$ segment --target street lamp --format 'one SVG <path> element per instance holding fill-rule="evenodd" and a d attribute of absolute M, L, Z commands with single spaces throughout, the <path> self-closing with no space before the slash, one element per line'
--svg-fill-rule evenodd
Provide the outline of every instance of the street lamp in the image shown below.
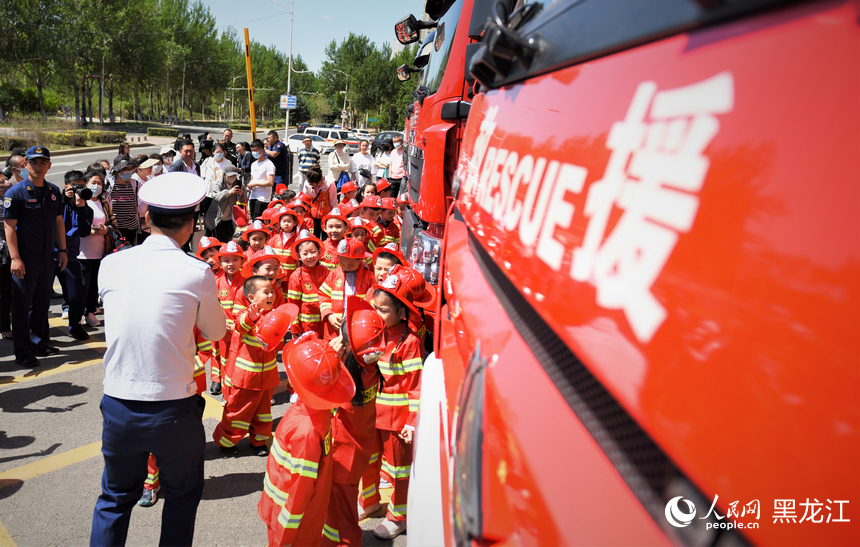
<path fill-rule="evenodd" d="M 346 77 L 346 90 L 342 92 L 344 95 L 344 101 L 343 110 L 346 110 L 349 79 L 348 73 L 332 67 L 332 70 L 344 74 Z M 345 120 L 347 118 L 342 114 L 341 118 Z"/>
<path fill-rule="evenodd" d="M 232 79 L 231 90 L 231 118 L 230 116 L 231 122 L 235 120 L 234 116 L 235 92 L 235 80 L 243 76 L 241 74 Z M 226 101 L 226 96 L 225 99 Z"/>
<path fill-rule="evenodd" d="M 180 122 L 181 124 L 184 116 L 184 103 L 185 81 L 185 69 L 187 65 L 187 60 L 183 66 L 183 74 L 182 93 L 181 104 Z M 192 117 L 193 119 L 193 112 Z"/>

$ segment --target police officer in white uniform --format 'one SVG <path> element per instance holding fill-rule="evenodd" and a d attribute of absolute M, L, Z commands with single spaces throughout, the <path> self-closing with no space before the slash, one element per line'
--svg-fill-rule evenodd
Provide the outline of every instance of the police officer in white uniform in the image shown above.
<path fill-rule="evenodd" d="M 140 188 L 139 199 L 148 205 L 147 220 L 153 233 L 139 246 L 103 258 L 98 278 L 99 292 L 104 302 L 106 341 L 104 395 L 102 401 L 104 470 L 101 495 L 97 501 L 93 517 L 91 545 L 125 545 L 131 511 L 141 496 L 146 475 L 148 454 L 156 455 L 164 501 L 160 545 L 191 545 L 197 509 L 202 494 L 205 435 L 202 423 L 204 400 L 197 393 L 193 375 L 196 346 L 192 328 L 196 325 L 207 340 L 219 340 L 226 332 L 225 317 L 218 300 L 214 276 L 209 265 L 183 252 L 180 248 L 192 235 L 194 210 L 206 193 L 206 181 L 189 173 L 175 172 L 158 177 Z"/>

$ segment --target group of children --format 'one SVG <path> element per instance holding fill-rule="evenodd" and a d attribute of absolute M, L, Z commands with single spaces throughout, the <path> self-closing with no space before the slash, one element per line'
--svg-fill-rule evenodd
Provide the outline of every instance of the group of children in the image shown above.
<path fill-rule="evenodd" d="M 270 545 L 300 544 L 361 545 L 359 521 L 380 508 L 380 473 L 394 488 L 385 519 L 373 533 L 386 540 L 398 536 L 406 527 L 406 504 L 424 346 L 424 309 L 432 308 L 436 293 L 408 263 L 400 250 L 400 222 L 406 199 L 367 194 L 360 203 L 354 199 L 355 184 L 345 183 L 341 191 L 341 203 L 321 219 L 324 240 L 314 235 L 307 196 L 301 194 L 290 202 L 276 200 L 238 236 L 225 243 L 209 237 L 201 238 L 196 256 L 212 266 L 229 330 L 223 339 L 211 343 L 199 339 L 196 377 L 199 389 L 205 389 L 205 363 L 210 363 L 210 393 L 224 395 L 223 416 L 212 437 L 223 451 L 236 454 L 239 441 L 247 434 L 253 454 L 269 457 L 258 513 L 267 526 Z M 292 403 L 272 438 L 271 400 L 279 380 L 276 355 L 282 350 Z"/>

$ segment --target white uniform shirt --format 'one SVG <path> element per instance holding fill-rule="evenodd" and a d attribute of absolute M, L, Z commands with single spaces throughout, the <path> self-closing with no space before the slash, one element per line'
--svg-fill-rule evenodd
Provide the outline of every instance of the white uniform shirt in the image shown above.
<path fill-rule="evenodd" d="M 99 291 L 104 303 L 106 341 L 104 390 L 106 395 L 124 400 L 155 401 L 179 400 L 196 394 L 196 384 L 193 378 L 196 349 L 193 330 L 195 323 L 207 340 L 220 340 L 226 332 L 226 318 L 218 300 L 215 279 L 209 265 L 184 253 L 172 238 L 154 233 L 141 245 L 128 250 L 112 254 L 102 260 L 98 278 Z"/>

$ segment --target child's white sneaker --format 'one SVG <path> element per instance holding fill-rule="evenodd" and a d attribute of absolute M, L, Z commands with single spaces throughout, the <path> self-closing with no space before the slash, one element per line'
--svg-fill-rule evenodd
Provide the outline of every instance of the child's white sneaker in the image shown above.
<path fill-rule="evenodd" d="M 378 538 L 388 540 L 393 539 L 406 530 L 406 521 L 391 521 L 386 518 L 374 531 L 374 533 Z"/>

